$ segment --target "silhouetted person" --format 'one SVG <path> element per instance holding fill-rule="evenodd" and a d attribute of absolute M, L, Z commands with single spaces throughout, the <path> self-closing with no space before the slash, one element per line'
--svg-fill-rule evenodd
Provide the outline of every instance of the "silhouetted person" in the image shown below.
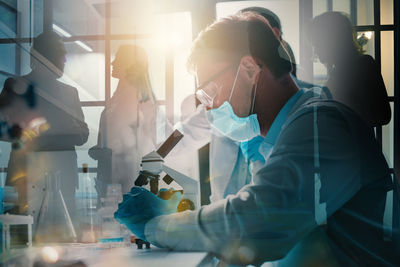
<path fill-rule="evenodd" d="M 118 50 L 112 65 L 112 77 L 119 80 L 117 89 L 101 114 L 98 139 L 97 145 L 89 150 L 89 155 L 96 160 L 98 160 L 98 172 L 97 177 L 100 183 L 99 188 L 103 188 L 99 195 L 104 194 L 106 184 L 113 183 L 118 183 L 122 185 L 122 189 L 124 193 L 128 192 L 133 185 L 135 180 L 139 173 L 140 169 L 141 157 L 155 149 L 156 141 L 156 114 L 157 108 L 155 98 L 151 88 L 148 67 L 148 59 L 146 51 L 141 47 L 134 45 L 122 45 Z"/>
<path fill-rule="evenodd" d="M 66 51 L 60 36 L 53 32 L 45 32 L 35 38 L 31 50 L 31 72 L 24 76 L 16 78 L 10 78 L 4 83 L 8 85 L 3 89 L 2 98 L 18 100 L 24 95 L 31 92 L 35 104 L 30 107 L 24 106 L 20 100 L 9 104 L 1 113 L 11 121 L 19 122 L 23 130 L 23 134 L 19 140 L 13 140 L 20 145 L 14 145 L 9 160 L 7 175 L 7 184 L 17 188 L 19 196 L 18 202 L 19 206 L 18 212 L 24 214 L 30 211 L 35 211 L 34 215 L 38 214 L 43 196 L 44 177 L 46 173 L 58 175 L 60 180 L 60 188 L 71 216 L 73 216 L 75 208 L 75 189 L 78 185 L 77 155 L 74 147 L 82 145 L 87 141 L 89 132 L 87 125 L 84 120 L 84 116 L 76 88 L 72 87 L 57 80 L 63 75 L 64 68 L 66 61 Z M 27 192 L 27 186 L 30 182 L 31 186 Z"/>
<path fill-rule="evenodd" d="M 363 55 L 355 42 L 351 23 L 347 16 L 339 12 L 327 12 L 314 18 L 310 26 L 310 38 L 321 63 L 325 64 L 328 71 L 328 75 L 327 86 L 330 90 L 334 99 L 348 106 L 358 113 L 371 127 L 381 126 L 390 122 L 391 112 L 386 89 L 381 75 L 373 58 L 368 55 Z"/>
<path fill-rule="evenodd" d="M 281 23 L 279 18 L 275 13 L 268 9 L 262 7 L 252 6 L 254 7 L 250 7 L 242 9 L 241 12 L 254 12 L 262 16 L 267 19 L 270 24 L 271 27 L 275 34 L 278 38 L 283 44 L 290 58 L 292 65 L 292 69 L 291 74 L 295 77 L 297 77 L 297 71 L 296 60 L 293 51 L 288 43 L 284 40 L 283 41 L 282 35 L 283 35 Z"/>

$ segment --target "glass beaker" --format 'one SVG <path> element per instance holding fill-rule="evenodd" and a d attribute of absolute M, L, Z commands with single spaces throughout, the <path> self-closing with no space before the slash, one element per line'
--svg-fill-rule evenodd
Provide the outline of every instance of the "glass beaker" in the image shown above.
<path fill-rule="evenodd" d="M 62 242 L 62 243 L 69 242 L 76 242 L 77 238 L 75 230 L 67 207 L 65 203 L 63 195 L 60 189 L 60 176 L 59 172 L 49 172 L 45 174 L 45 194 L 44 194 L 39 212 L 37 223 L 35 230 L 35 241 L 39 243 Z"/>

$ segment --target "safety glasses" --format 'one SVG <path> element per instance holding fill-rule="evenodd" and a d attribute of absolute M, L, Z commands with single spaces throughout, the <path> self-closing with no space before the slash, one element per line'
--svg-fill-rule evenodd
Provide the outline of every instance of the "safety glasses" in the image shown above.
<path fill-rule="evenodd" d="M 195 93 L 197 98 L 200 102 L 202 104 L 206 107 L 208 108 L 212 108 L 213 106 L 214 100 L 218 93 L 219 93 L 220 87 L 213 81 L 215 80 L 224 74 L 230 69 L 234 66 L 230 65 L 214 75 L 209 79 L 197 88 Z"/>

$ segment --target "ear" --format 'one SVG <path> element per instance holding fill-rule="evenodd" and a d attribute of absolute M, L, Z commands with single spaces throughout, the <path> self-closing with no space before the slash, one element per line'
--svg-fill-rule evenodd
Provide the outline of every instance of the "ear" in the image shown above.
<path fill-rule="evenodd" d="M 250 84 L 254 84 L 255 83 L 259 73 L 261 72 L 261 69 L 260 64 L 258 64 L 256 59 L 250 56 L 245 56 L 241 59 L 240 68 L 242 69 L 244 76 L 248 81 Z"/>

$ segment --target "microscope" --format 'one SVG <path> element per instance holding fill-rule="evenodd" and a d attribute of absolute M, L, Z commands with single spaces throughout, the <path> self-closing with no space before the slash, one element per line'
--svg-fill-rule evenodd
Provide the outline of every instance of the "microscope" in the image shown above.
<path fill-rule="evenodd" d="M 164 164 L 164 159 L 175 146 L 183 137 L 183 134 L 176 129 L 156 151 L 153 151 L 146 155 L 142 159 L 140 173 L 135 182 L 135 186 L 142 186 L 150 183 L 150 191 L 155 194 L 164 199 L 169 199 L 175 191 L 159 191 L 159 182 L 161 175 L 164 175 L 162 179 L 168 185 L 175 181 L 183 188 L 182 192 L 182 198 L 177 207 L 177 212 L 181 212 L 187 210 L 193 210 L 196 208 L 200 207 L 199 182 L 169 167 Z M 142 249 L 144 244 L 147 250 L 150 248 L 150 243 L 144 241 L 140 239 L 135 239 L 138 249 Z"/>
<path fill-rule="evenodd" d="M 162 174 L 163 176 L 162 180 L 169 185 L 174 181 L 180 185 L 183 188 L 182 193 L 182 198 L 178 206 L 177 211 L 180 212 L 186 210 L 193 210 L 196 208 L 200 207 L 199 182 L 169 167 L 164 164 L 164 159 L 175 146 L 183 137 L 183 134 L 176 129 L 156 151 L 153 151 L 143 157 L 141 164 L 141 170 L 139 175 L 135 182 L 135 186 L 142 186 L 150 183 L 150 191 L 155 194 L 167 199 L 169 198 L 167 192 L 159 192 L 159 180 Z"/>

